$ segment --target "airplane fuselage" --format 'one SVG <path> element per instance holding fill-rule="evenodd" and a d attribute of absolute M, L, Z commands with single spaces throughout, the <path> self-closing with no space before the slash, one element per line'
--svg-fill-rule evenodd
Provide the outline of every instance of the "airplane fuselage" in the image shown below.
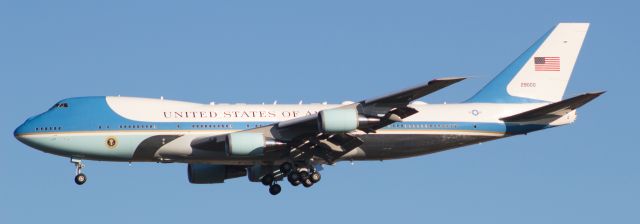
<path fill-rule="evenodd" d="M 191 145 L 193 140 L 202 137 L 219 135 L 263 126 L 316 113 L 323 110 L 342 106 L 338 104 L 202 104 L 157 99 L 124 97 L 82 97 L 62 100 L 47 112 L 29 119 L 15 131 L 16 137 L 26 144 L 42 151 L 71 158 L 109 161 L 140 162 L 144 161 L 157 162 L 208 163 L 230 165 L 250 165 L 268 163 L 262 156 L 233 156 L 224 152 L 198 148 Z M 409 106 L 420 112 L 400 121 L 387 126 L 373 133 L 352 132 L 364 141 L 362 145 L 342 156 L 339 160 L 385 160 L 417 156 L 463 146 L 571 123 L 575 118 L 575 111 L 551 122 L 515 123 L 504 123 L 500 118 L 543 106 L 547 103 L 496 104 L 488 103 L 435 104 L 414 103 Z"/>

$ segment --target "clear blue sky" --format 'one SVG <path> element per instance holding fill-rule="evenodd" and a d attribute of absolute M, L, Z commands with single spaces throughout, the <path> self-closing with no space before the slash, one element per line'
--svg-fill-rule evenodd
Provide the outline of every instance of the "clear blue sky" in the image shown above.
<path fill-rule="evenodd" d="M 293 220 L 306 223 L 348 222 L 352 223 L 409 221 L 418 223 L 640 223 L 640 154 L 637 142 L 638 112 L 638 63 L 640 32 L 638 28 L 640 6 L 632 1 L 296 1 L 224 1 L 155 1 L 0 1 L 0 88 L 2 100 L 0 167 L 0 223 L 56 223 L 76 220 L 94 223 L 247 222 L 280 222 Z M 379 95 L 442 76 L 468 76 L 472 78 L 424 99 L 433 103 L 462 101 L 473 94 L 545 32 L 557 23 L 573 21 L 593 23 L 565 96 L 596 90 L 609 90 L 607 94 L 580 110 L 577 122 L 573 125 L 416 158 L 379 162 L 342 163 L 325 169 L 322 182 L 310 189 L 285 186 L 279 197 L 270 196 L 265 187 L 242 178 L 229 181 L 222 185 L 192 185 L 188 183 L 185 164 L 87 162 L 88 183 L 80 188 L 73 183 L 74 168 L 66 159 L 28 148 L 13 139 L 12 131 L 29 116 L 42 112 L 58 100 L 69 97 L 92 95 L 119 95 L 167 98 L 200 102 L 310 102 L 356 100 Z"/>

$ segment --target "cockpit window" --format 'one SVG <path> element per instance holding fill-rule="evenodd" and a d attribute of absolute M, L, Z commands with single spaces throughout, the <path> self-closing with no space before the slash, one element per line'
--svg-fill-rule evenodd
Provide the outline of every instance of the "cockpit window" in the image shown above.
<path fill-rule="evenodd" d="M 50 109 L 61 108 L 68 108 L 68 103 L 57 103 Z"/>

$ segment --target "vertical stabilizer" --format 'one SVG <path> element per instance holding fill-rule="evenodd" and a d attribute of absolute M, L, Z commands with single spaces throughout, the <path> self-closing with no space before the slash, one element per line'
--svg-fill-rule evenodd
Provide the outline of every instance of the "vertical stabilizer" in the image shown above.
<path fill-rule="evenodd" d="M 560 23 L 544 35 L 507 67 L 482 89 L 465 102 L 510 103 L 543 102 L 556 102 L 562 99 L 590 23 Z"/>

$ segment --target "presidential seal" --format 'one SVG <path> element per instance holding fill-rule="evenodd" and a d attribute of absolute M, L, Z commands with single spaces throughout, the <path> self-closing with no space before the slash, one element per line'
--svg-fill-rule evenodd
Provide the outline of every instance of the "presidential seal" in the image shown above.
<path fill-rule="evenodd" d="M 115 149 L 117 147 L 118 143 L 116 137 L 110 136 L 111 137 L 107 137 L 105 142 L 106 146 L 110 149 Z"/>

